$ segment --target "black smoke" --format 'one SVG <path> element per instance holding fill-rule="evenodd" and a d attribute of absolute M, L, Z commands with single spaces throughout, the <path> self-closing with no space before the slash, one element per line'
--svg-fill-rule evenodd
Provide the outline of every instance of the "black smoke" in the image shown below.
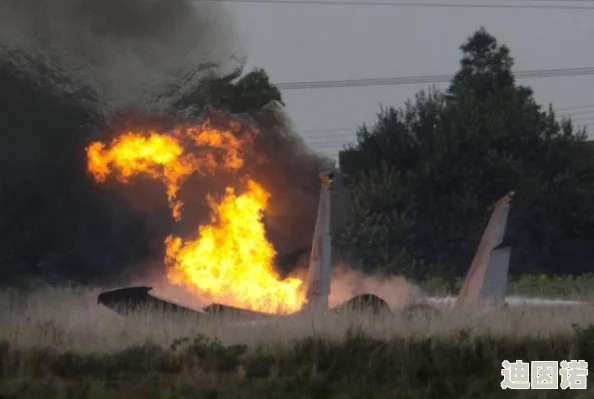
<path fill-rule="evenodd" d="M 184 70 L 196 71 L 197 67 L 207 64 L 233 68 L 237 67 L 236 57 L 241 55 L 232 17 L 221 3 L 208 4 L 179 0 L 57 0 L 49 2 L 34 0 L 1 0 L 0 5 L 0 41 L 2 49 L 20 49 L 29 55 L 33 54 L 54 70 L 60 69 L 71 79 L 81 82 L 95 91 L 99 97 L 103 110 L 119 109 L 129 106 L 146 109 L 161 106 L 153 102 L 164 87 L 173 83 Z M 200 80 L 200 73 L 191 73 L 194 83 Z"/>
<path fill-rule="evenodd" d="M 162 188 L 153 182 L 139 180 L 126 187 L 115 184 L 100 186 L 94 183 L 86 171 L 84 148 L 93 140 L 106 139 L 125 129 L 157 128 L 163 130 L 201 118 L 212 101 L 204 82 L 241 71 L 241 44 L 237 39 L 232 18 L 221 3 L 200 4 L 181 0 L 59 0 L 48 2 L 33 0 L 1 0 L 0 5 L 0 232 L 0 283 L 12 282 L 22 275 L 60 276 L 84 282 L 110 282 L 125 275 L 135 276 L 149 265 L 159 264 L 163 256 L 163 238 L 177 228 L 170 217 Z M 284 272 L 290 271 L 309 248 L 317 206 L 319 170 L 327 166 L 329 161 L 313 153 L 293 130 L 284 110 L 278 103 L 273 102 L 262 108 L 244 111 L 241 117 L 262 131 L 253 149 L 266 161 L 247 165 L 250 172 L 272 192 L 271 206 L 266 218 L 270 238 L 279 252 L 278 265 Z M 218 191 L 217 182 L 198 178 L 183 189 L 187 192 Z M 205 210 L 196 219 L 206 219 L 208 211 L 198 194 L 188 205 Z"/>

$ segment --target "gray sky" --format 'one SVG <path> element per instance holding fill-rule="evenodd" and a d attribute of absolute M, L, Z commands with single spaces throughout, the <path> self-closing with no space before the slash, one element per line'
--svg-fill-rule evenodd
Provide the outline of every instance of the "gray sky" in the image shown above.
<path fill-rule="evenodd" d="M 285 82 L 448 74 L 456 73 L 461 55 L 459 47 L 481 24 L 503 44 L 510 46 L 516 70 L 532 70 L 594 66 L 594 10 L 457 9 L 427 8 L 258 4 L 228 4 L 234 15 L 248 55 L 247 71 L 257 67 L 265 68 L 274 83 Z M 426 84 L 392 86 L 284 91 L 283 95 L 289 114 L 297 128 L 313 147 L 333 157 L 343 145 L 354 140 L 356 127 L 364 122 L 373 123 L 381 104 L 399 106 L 421 89 L 430 87 Z M 537 101 L 544 104 L 553 103 L 556 109 L 594 104 L 594 75 L 573 77 L 529 79 L 519 81 L 534 88 Z M 574 111 L 574 120 L 594 123 L 594 107 Z M 323 131 L 344 128 L 351 131 Z M 437 84 L 440 89 L 446 84 Z"/>

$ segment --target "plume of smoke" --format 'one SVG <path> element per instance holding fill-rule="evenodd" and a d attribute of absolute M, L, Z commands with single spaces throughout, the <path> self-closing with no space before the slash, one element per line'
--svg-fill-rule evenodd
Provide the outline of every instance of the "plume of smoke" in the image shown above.
<path fill-rule="evenodd" d="M 317 215 L 320 188 L 319 171 L 334 166 L 334 160 L 314 152 L 292 126 L 292 121 L 286 116 L 284 108 L 274 101 L 253 116 L 261 132 L 256 143 L 256 151 L 264 156 L 267 162 L 253 166 L 251 172 L 272 194 L 266 213 L 266 222 L 271 240 L 278 252 L 282 254 L 310 248 Z"/>
<path fill-rule="evenodd" d="M 117 130 L 122 121 L 131 115 L 128 128 L 143 126 L 176 123 L 179 118 L 198 117 L 187 110 L 174 109 L 176 100 L 188 93 L 202 93 L 200 84 L 204 77 L 238 71 L 242 64 L 241 44 L 238 40 L 232 18 L 222 3 L 201 3 L 184 0 L 56 0 L 49 2 L 34 0 L 0 0 L 0 60 L 17 66 L 12 68 L 28 80 L 43 82 L 33 90 L 24 92 L 19 104 L 37 104 L 35 96 L 41 91 L 81 104 L 93 97 L 89 102 L 104 117 L 87 123 L 94 124 L 101 120 L 104 126 L 91 126 L 83 132 L 87 138 L 95 130 Z M 253 150 L 268 162 L 249 164 L 249 172 L 273 194 L 266 218 L 270 239 L 281 258 L 288 253 L 280 268 L 284 275 L 295 267 L 294 257 L 309 250 L 315 222 L 319 190 L 318 172 L 334 162 L 311 150 L 294 129 L 283 107 L 277 103 L 272 103 L 262 109 L 249 114 L 262 132 Z M 140 184 L 133 187 L 117 187 L 118 192 L 130 202 L 142 203 L 146 208 L 142 212 L 153 213 L 145 224 L 157 226 L 145 230 L 149 242 L 162 242 L 162 238 L 171 231 L 171 226 L 154 208 L 167 205 L 159 186 L 144 187 Z M 112 242 L 88 236 L 98 249 L 92 254 L 78 254 L 85 260 L 98 258 L 97 254 L 113 253 L 113 242 L 126 242 L 122 232 L 109 233 L 115 235 Z M 6 152 L 19 154 L 33 148 L 46 149 L 39 143 L 40 137 L 35 127 L 18 146 Z M 74 141 L 79 131 L 64 131 L 64 146 L 70 145 L 69 154 L 85 154 L 79 143 Z M 210 185 L 199 179 L 190 182 L 184 190 L 196 197 Z M 113 226 L 121 222 L 115 217 L 105 223 Z M 88 251 L 82 247 L 72 248 L 76 253 Z M 45 127 L 46 121 L 40 121 L 39 132 Z M 63 228 L 57 223 L 49 232 Z M 99 263 L 119 264 L 111 259 Z M 96 274 L 113 273 L 101 269 Z M 114 120 L 114 127 L 104 123 Z M 84 178 L 82 172 L 73 179 Z M 128 205 L 120 207 L 130 213 Z M 54 162 L 64 164 L 64 158 Z M 73 227 L 72 234 L 76 236 L 77 229 Z M 33 67 L 33 62 L 44 68 Z"/>
<path fill-rule="evenodd" d="M 358 295 L 367 294 L 372 294 L 384 299 L 392 309 L 399 309 L 421 301 L 423 294 L 420 288 L 402 276 L 388 276 L 376 274 L 365 274 L 343 263 L 339 263 L 334 266 L 332 271 L 329 303 L 330 307 L 338 306 Z M 147 285 L 153 287 L 152 294 L 163 299 L 172 301 L 182 305 L 197 309 L 211 304 L 197 296 L 184 287 L 170 283 L 162 273 L 156 271 L 157 267 L 146 265 L 139 267 L 140 274 L 131 273 L 124 281 L 132 285 Z M 290 276 L 306 281 L 307 272 L 307 262 L 308 256 L 301 256 L 298 262 L 299 267 L 291 272 Z M 227 298 L 221 297 L 219 301 L 224 304 Z"/>
<path fill-rule="evenodd" d="M 331 294 L 329 300 L 331 306 L 335 306 L 348 300 L 357 295 L 366 294 L 373 294 L 385 300 L 393 309 L 397 308 L 401 308 L 416 302 L 422 297 L 421 288 L 411 283 L 405 278 L 400 276 L 367 275 L 355 270 L 344 264 L 339 264 L 333 268 L 331 283 Z"/>
<path fill-rule="evenodd" d="M 180 72 L 190 73 L 206 63 L 222 64 L 238 54 L 239 48 L 232 18 L 222 4 L 205 4 L 181 0 L 56 0 L 49 2 L 34 0 L 2 0 L 0 4 L 0 50 L 5 51 L 17 49 L 42 57 L 47 64 L 62 70 L 72 78 L 80 80 L 97 92 L 108 110 L 131 106 L 139 107 L 158 108 L 159 104 L 152 103 L 164 86 L 177 79 Z M 187 84 L 196 84 L 200 77 L 195 75 Z"/>

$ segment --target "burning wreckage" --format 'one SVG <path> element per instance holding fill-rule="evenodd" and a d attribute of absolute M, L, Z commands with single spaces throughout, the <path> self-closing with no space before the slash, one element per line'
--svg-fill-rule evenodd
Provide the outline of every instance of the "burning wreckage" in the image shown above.
<path fill-rule="evenodd" d="M 330 223 L 331 185 L 338 171 L 331 171 L 320 174 L 322 184 L 317 217 L 307 276 L 305 294 L 307 299 L 302 308 L 295 313 L 304 311 L 328 309 L 329 305 L 331 265 L 331 242 Z M 221 314 L 239 316 L 256 316 L 266 317 L 279 315 L 231 306 L 218 303 L 214 303 L 201 309 L 191 309 L 169 301 L 164 300 L 149 294 L 151 287 L 140 286 L 116 289 L 101 293 L 98 298 L 99 303 L 123 315 L 128 314 L 132 311 L 147 308 L 156 308 L 176 312 L 186 312 L 206 315 Z M 389 312 L 390 308 L 388 304 L 376 295 L 368 294 L 359 295 L 344 303 L 331 309 L 335 311 L 350 309 L 369 309 L 376 313 Z"/>
<path fill-rule="evenodd" d="M 247 193 L 238 196 L 229 188 L 223 202 L 217 205 L 210 198 L 211 206 L 219 215 L 212 220 L 220 225 L 200 227 L 198 240 L 186 241 L 171 236 L 166 239 L 168 275 L 171 282 L 193 287 L 198 293 L 213 297 L 227 290 L 235 300 L 255 287 L 257 291 L 249 299 L 234 306 L 215 302 L 201 309 L 193 309 L 150 295 L 151 287 L 141 286 L 115 289 L 101 293 L 97 302 L 123 315 L 146 308 L 154 308 L 172 312 L 187 313 L 201 317 L 224 315 L 255 317 L 279 317 L 310 311 L 333 311 L 354 310 L 387 313 L 392 311 L 386 301 L 371 293 L 356 296 L 334 308 L 329 308 L 331 269 L 331 235 L 330 224 L 331 188 L 338 170 L 320 173 L 321 189 L 307 277 L 304 282 L 295 278 L 279 279 L 272 270 L 273 248 L 266 240 L 260 214 L 265 207 L 268 193 L 253 180 L 249 180 Z M 119 181 L 126 182 L 131 175 L 142 173 L 165 182 L 173 217 L 179 221 L 183 204 L 176 196 L 181 181 L 191 173 L 222 166 L 210 157 L 205 160 L 184 153 L 183 139 L 225 150 L 222 167 L 238 170 L 242 165 L 239 149 L 242 143 L 229 131 L 222 131 L 212 128 L 207 121 L 197 129 L 179 130 L 168 136 L 152 133 L 150 137 L 129 133 L 113 141 L 110 150 L 101 143 L 93 143 L 87 150 L 89 169 L 97 181 L 104 182 L 111 169 L 117 169 Z M 582 305 L 582 302 L 516 298 L 506 297 L 511 246 L 505 244 L 504 237 L 513 191 L 496 202 L 458 297 L 435 298 L 429 297 L 396 310 L 410 315 L 418 313 L 433 316 L 455 309 L 469 310 L 507 305 Z M 245 252 L 237 242 L 229 242 L 243 238 L 250 241 Z M 230 282 L 222 283 L 220 276 L 235 272 Z M 272 298 L 274 306 L 266 306 L 258 297 Z M 225 266 L 214 271 L 212 262 Z M 243 287 L 237 286 L 246 279 L 248 283 Z"/>

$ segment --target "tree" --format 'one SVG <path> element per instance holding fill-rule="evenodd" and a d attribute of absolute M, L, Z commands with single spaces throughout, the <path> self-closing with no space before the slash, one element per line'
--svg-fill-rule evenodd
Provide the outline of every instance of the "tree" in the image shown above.
<path fill-rule="evenodd" d="M 333 161 L 310 151 L 303 139 L 294 131 L 283 107 L 284 105 L 279 89 L 271 84 L 267 73 L 262 69 L 256 69 L 242 76 L 242 69 L 240 68 L 222 77 L 211 71 L 201 85 L 182 95 L 174 105 L 177 112 L 192 117 L 203 116 L 207 107 L 245 116 L 248 123 L 253 123 L 259 131 L 251 149 L 257 159 L 246 159 L 245 167 L 251 177 L 255 179 L 267 189 L 271 194 L 265 220 L 268 238 L 277 252 L 275 263 L 276 268 L 283 276 L 293 271 L 308 256 L 311 246 L 311 238 L 315 224 L 319 187 L 319 171 L 328 167 L 328 163 Z M 202 205 L 202 198 L 198 197 L 199 204 L 186 202 L 188 207 L 195 208 Z M 181 88 L 175 87 L 168 94 L 179 92 Z M 340 197 L 333 202 L 340 207 Z"/>
<path fill-rule="evenodd" d="M 516 85 L 511 70 L 513 61 L 506 46 L 498 46 L 495 39 L 482 27 L 461 47 L 463 54 L 460 71 L 453 78 L 447 94 L 434 90 L 418 94 L 414 103 L 409 101 L 402 109 L 387 108 L 381 111 L 373 128 L 362 127 L 358 132 L 357 144 L 344 155 L 340 166 L 352 174 L 350 185 L 353 198 L 355 221 L 342 232 L 339 241 L 345 251 L 350 251 L 367 260 L 367 265 L 387 265 L 393 272 L 403 272 L 416 277 L 425 275 L 430 269 L 449 275 L 461 275 L 466 271 L 485 224 L 489 204 L 511 189 L 518 192 L 510 219 L 509 239 L 513 244 L 511 271 L 582 272 L 588 270 L 593 251 L 587 243 L 594 238 L 594 165 L 584 145 L 585 131 L 575 129 L 569 119 L 557 123 L 552 106 L 544 113 L 535 102 L 530 88 Z"/>
<path fill-rule="evenodd" d="M 124 204 L 114 207 L 120 214 L 116 215 L 112 206 L 118 200 L 114 196 L 96 189 L 87 175 L 85 147 L 92 134 L 103 122 L 98 112 L 98 100 L 93 92 L 58 69 L 48 67 L 42 60 L 20 52 L 10 52 L 9 56 L 0 60 L 0 81 L 4 90 L 0 99 L 0 125 L 2 133 L 0 137 L 0 185 L 2 192 L 0 203 L 0 254 L 0 285 L 18 276 L 43 273 L 56 274 L 85 281 L 91 278 L 113 273 L 125 263 L 133 262 L 147 252 L 144 240 L 142 219 Z"/>
<path fill-rule="evenodd" d="M 207 105 L 220 110 L 224 110 L 234 113 L 250 113 L 258 111 L 272 101 L 277 101 L 283 105 L 280 90 L 270 83 L 267 73 L 262 69 L 256 69 L 241 77 L 243 68 L 239 68 L 232 72 L 221 77 L 213 72 L 206 76 L 197 88 L 183 95 L 174 103 L 174 107 L 179 110 L 191 108 L 194 115 L 199 115 Z M 175 86 L 168 91 L 167 96 L 179 90 L 179 86 Z"/>
<path fill-rule="evenodd" d="M 454 77 L 448 91 L 450 98 L 454 97 L 462 90 L 472 90 L 474 95 L 479 98 L 484 98 L 496 92 L 510 88 L 513 88 L 515 81 L 512 71 L 513 62 L 508 47 L 504 45 L 498 46 L 496 39 L 487 32 L 482 26 L 467 42 L 460 47 L 463 53 L 463 56 L 460 63 L 461 67 Z"/>

